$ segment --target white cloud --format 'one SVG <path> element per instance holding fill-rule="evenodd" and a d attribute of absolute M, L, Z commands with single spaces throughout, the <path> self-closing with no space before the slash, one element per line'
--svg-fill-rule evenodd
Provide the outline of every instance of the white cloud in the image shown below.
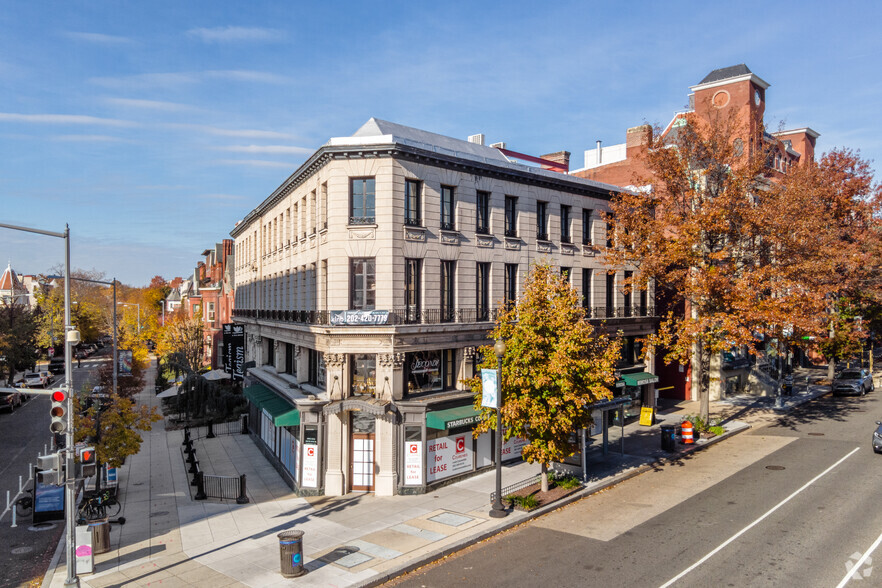
<path fill-rule="evenodd" d="M 166 127 L 195 131 L 217 136 L 257 139 L 272 139 L 281 140 L 295 138 L 291 134 L 273 131 L 246 129 L 228 129 L 207 125 L 203 125 L 180 123 L 168 123 Z"/>
<path fill-rule="evenodd" d="M 210 70 L 201 74 L 207 79 L 220 79 L 245 82 L 253 82 L 275 84 L 280 84 L 289 83 L 291 80 L 287 77 L 276 74 L 265 72 L 249 70 Z"/>
<path fill-rule="evenodd" d="M 296 164 L 285 162 L 261 160 L 248 160 L 226 159 L 216 160 L 214 163 L 218 165 L 237 165 L 270 168 L 284 168 L 293 169 Z"/>
<path fill-rule="evenodd" d="M 125 141 L 120 138 L 106 135 L 60 135 L 52 137 L 52 139 L 57 141 L 76 142 L 120 142 Z"/>
<path fill-rule="evenodd" d="M 163 101 L 137 99 L 115 98 L 107 98 L 106 102 L 116 105 L 135 108 L 171 112 L 178 112 L 195 110 L 195 107 L 178 103 Z"/>
<path fill-rule="evenodd" d="M 209 43 L 277 41 L 284 37 L 283 31 L 275 29 L 252 27 L 227 26 L 225 27 L 203 28 L 194 28 L 187 31 L 187 34 Z"/>
<path fill-rule="evenodd" d="M 236 145 L 219 147 L 217 149 L 221 151 L 245 153 L 287 154 L 294 154 L 301 155 L 313 153 L 314 149 L 304 147 L 281 145 Z"/>
<path fill-rule="evenodd" d="M 172 72 L 139 74 L 114 77 L 95 77 L 88 79 L 92 83 L 104 87 L 123 90 L 177 87 L 196 84 L 211 80 L 223 80 L 253 83 L 280 84 L 289 83 L 290 79 L 284 76 L 262 71 L 246 70 L 209 70 L 198 72 Z"/>
<path fill-rule="evenodd" d="M 123 127 L 128 127 L 135 126 L 138 124 L 130 121 L 82 115 L 52 114 L 32 114 L 10 113 L 0 113 L 0 121 L 42 124 L 56 124 L 97 125 Z"/>
<path fill-rule="evenodd" d="M 114 45 L 127 44 L 132 42 L 130 38 L 125 37 L 98 33 L 78 32 L 68 32 L 64 34 L 71 39 L 92 43 L 107 45 Z"/>

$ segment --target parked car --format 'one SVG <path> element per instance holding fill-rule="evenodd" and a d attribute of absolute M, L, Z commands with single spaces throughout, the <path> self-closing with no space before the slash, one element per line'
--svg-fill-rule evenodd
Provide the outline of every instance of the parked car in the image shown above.
<path fill-rule="evenodd" d="M 12 393 L 8 392 L 0 392 L 0 410 L 7 410 L 10 412 L 14 412 L 15 408 L 22 405 L 22 398 L 20 394 L 16 392 Z"/>
<path fill-rule="evenodd" d="M 53 374 L 63 374 L 65 371 L 65 359 L 63 355 L 52 357 L 49 362 L 48 371 Z"/>
<path fill-rule="evenodd" d="M 24 379 L 25 385 L 30 388 L 45 388 L 51 382 L 51 374 L 47 371 L 40 372 L 34 372 L 25 374 Z"/>
<path fill-rule="evenodd" d="M 878 453 L 882 453 L 882 421 L 876 421 L 877 428 L 874 432 L 872 441 L 874 452 Z"/>
<path fill-rule="evenodd" d="M 834 377 L 832 385 L 832 391 L 834 395 L 862 395 L 874 390 L 874 386 L 871 374 L 866 369 L 850 368 L 842 371 Z"/>

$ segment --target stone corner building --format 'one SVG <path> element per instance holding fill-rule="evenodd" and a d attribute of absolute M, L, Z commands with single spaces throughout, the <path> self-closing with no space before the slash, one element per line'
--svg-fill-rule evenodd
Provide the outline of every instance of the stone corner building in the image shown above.
<path fill-rule="evenodd" d="M 606 241 L 606 225 L 599 220 L 614 187 L 565 174 L 567 153 L 529 159 L 541 167 L 512 162 L 505 149 L 484 146 L 482 136 L 463 141 L 372 118 L 351 137 L 332 138 L 233 229 L 236 286 L 234 320 L 245 325 L 248 372 L 245 392 L 251 404 L 251 427 L 260 447 L 293 488 L 302 494 L 342 495 L 356 490 L 385 495 L 419 492 L 492 465 L 492 434 L 473 439 L 470 431 L 476 420 L 471 393 L 460 381 L 472 375 L 500 304 L 517 297 L 531 262 L 545 260 L 561 268 L 580 292 L 593 320 L 603 320 L 614 331 L 621 330 L 628 342 L 622 366 L 643 373 L 634 339 L 651 331 L 654 325 L 651 291 L 624 294 L 615 286 L 622 276 L 608 275 L 595 254 Z M 652 379 L 636 377 L 637 395 L 653 401 Z M 507 458 L 519 457 L 521 444 L 513 442 L 505 446 Z"/>

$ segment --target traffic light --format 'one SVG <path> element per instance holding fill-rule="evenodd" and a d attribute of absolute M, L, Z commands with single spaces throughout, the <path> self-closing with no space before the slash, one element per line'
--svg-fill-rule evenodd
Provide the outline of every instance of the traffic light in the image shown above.
<path fill-rule="evenodd" d="M 44 485 L 54 485 L 59 486 L 65 483 L 64 460 L 61 452 L 42 456 L 38 456 L 38 463 L 37 482 Z"/>
<path fill-rule="evenodd" d="M 67 398 L 65 391 L 57 390 L 52 393 L 51 398 L 52 402 L 50 412 L 51 418 L 50 431 L 55 434 L 61 434 L 66 432 L 67 428 L 66 402 Z"/>
<path fill-rule="evenodd" d="M 80 468 L 79 477 L 83 478 L 93 476 L 97 474 L 97 459 L 95 447 L 84 447 L 79 450 L 79 464 Z"/>

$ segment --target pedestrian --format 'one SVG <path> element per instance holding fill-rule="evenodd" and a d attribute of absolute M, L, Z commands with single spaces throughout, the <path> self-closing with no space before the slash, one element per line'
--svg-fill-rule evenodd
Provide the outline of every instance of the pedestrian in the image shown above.
<path fill-rule="evenodd" d="M 81 367 L 81 357 L 78 353 L 77 358 L 77 366 L 78 368 Z"/>

